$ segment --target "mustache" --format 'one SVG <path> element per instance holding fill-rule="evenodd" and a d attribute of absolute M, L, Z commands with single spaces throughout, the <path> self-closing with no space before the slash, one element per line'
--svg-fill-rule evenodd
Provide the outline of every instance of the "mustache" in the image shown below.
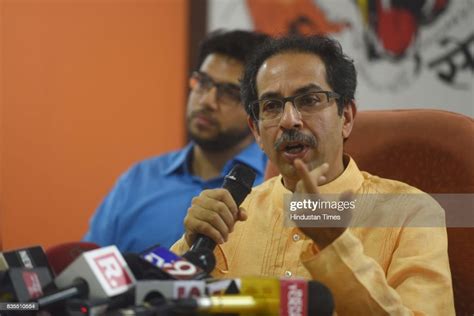
<path fill-rule="evenodd" d="M 316 138 L 313 136 L 304 134 L 295 129 L 291 129 L 289 130 L 285 130 L 281 136 L 277 140 L 274 145 L 274 149 L 278 150 L 281 148 L 282 144 L 294 142 L 298 142 L 303 144 L 309 147 L 316 147 L 317 143 Z"/>
<path fill-rule="evenodd" d="M 213 116 L 211 111 L 207 109 L 199 109 L 201 110 L 196 110 L 190 113 L 189 117 L 189 121 L 190 120 L 198 116 L 205 116 L 207 120 L 208 120 L 213 124 L 217 124 L 218 122 Z"/>

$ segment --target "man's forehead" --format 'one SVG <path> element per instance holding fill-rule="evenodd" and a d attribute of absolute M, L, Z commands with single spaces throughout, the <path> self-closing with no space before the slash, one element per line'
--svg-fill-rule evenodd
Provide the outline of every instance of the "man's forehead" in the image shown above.
<path fill-rule="evenodd" d="M 216 53 L 211 54 L 207 55 L 202 64 L 199 71 L 205 73 L 209 76 L 214 80 L 218 82 L 229 82 L 238 84 L 239 80 L 242 76 L 244 68 L 243 62 L 231 57 L 227 55 Z"/>
<path fill-rule="evenodd" d="M 329 88 L 326 79 L 326 71 L 324 63 L 318 55 L 304 52 L 284 52 L 272 56 L 263 62 L 257 73 L 256 81 L 258 94 L 261 95 L 267 92 L 282 92 L 279 90 L 287 90 L 287 91 L 312 84 L 321 87 L 325 89 Z"/>

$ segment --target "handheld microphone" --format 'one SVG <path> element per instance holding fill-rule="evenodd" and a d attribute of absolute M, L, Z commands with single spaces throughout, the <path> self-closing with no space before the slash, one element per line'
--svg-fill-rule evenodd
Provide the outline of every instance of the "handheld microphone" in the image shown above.
<path fill-rule="evenodd" d="M 55 282 L 59 290 L 39 298 L 37 301 L 41 307 L 61 302 L 74 297 L 86 297 L 92 299 L 104 299 L 116 296 L 127 292 L 135 285 L 135 279 L 122 256 L 115 246 L 108 246 L 83 253 L 56 278 Z"/>
<path fill-rule="evenodd" d="M 236 164 L 225 178 L 223 184 L 223 188 L 228 190 L 238 207 L 250 192 L 256 176 L 255 172 L 250 168 L 241 164 Z M 202 268 L 207 273 L 211 273 L 216 264 L 215 258 L 213 253 L 216 243 L 210 238 L 203 235 L 199 235 L 191 247 L 189 251 L 182 256 L 189 261 Z"/>

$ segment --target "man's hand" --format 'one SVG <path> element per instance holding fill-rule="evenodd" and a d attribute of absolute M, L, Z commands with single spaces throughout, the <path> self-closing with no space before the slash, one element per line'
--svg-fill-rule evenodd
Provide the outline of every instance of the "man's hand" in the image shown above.
<path fill-rule="evenodd" d="M 300 178 L 296 185 L 295 192 L 301 194 L 311 194 L 313 198 L 319 194 L 318 186 L 327 181 L 325 175 L 329 168 L 329 164 L 326 163 L 310 171 L 308 169 L 306 165 L 301 160 L 297 159 L 294 162 L 294 166 Z M 322 249 L 329 245 L 341 235 L 346 229 L 346 227 L 298 227 L 302 232 L 309 237 Z M 353 195 L 353 191 L 343 193 L 339 196 L 339 200 L 350 200 Z M 343 219 L 347 224 L 350 220 L 350 213 L 346 213 L 342 215 Z M 328 214 L 341 215 L 337 210 L 324 210 Z"/>
<path fill-rule="evenodd" d="M 247 215 L 243 209 L 239 209 L 229 192 L 225 189 L 220 188 L 216 189 L 206 190 L 202 191 L 198 197 L 193 198 L 192 203 L 184 220 L 185 232 L 185 239 L 189 247 L 193 244 L 198 234 L 201 234 L 209 237 L 219 244 L 221 244 L 227 241 L 229 233 L 233 232 L 233 228 L 236 221 L 243 221 L 247 219 Z"/>

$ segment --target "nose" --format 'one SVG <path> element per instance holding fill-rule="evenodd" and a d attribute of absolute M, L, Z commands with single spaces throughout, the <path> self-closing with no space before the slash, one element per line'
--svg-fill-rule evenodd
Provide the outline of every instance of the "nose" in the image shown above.
<path fill-rule="evenodd" d="M 297 109 L 294 107 L 292 102 L 288 101 L 287 101 L 284 106 L 282 116 L 280 119 L 280 127 L 283 129 L 287 129 L 300 128 L 302 125 L 302 121 L 301 116 Z"/>
<path fill-rule="evenodd" d="M 214 86 L 208 90 L 202 93 L 202 94 L 199 99 L 199 102 L 202 106 L 216 110 L 218 109 L 217 94 L 217 88 Z"/>

